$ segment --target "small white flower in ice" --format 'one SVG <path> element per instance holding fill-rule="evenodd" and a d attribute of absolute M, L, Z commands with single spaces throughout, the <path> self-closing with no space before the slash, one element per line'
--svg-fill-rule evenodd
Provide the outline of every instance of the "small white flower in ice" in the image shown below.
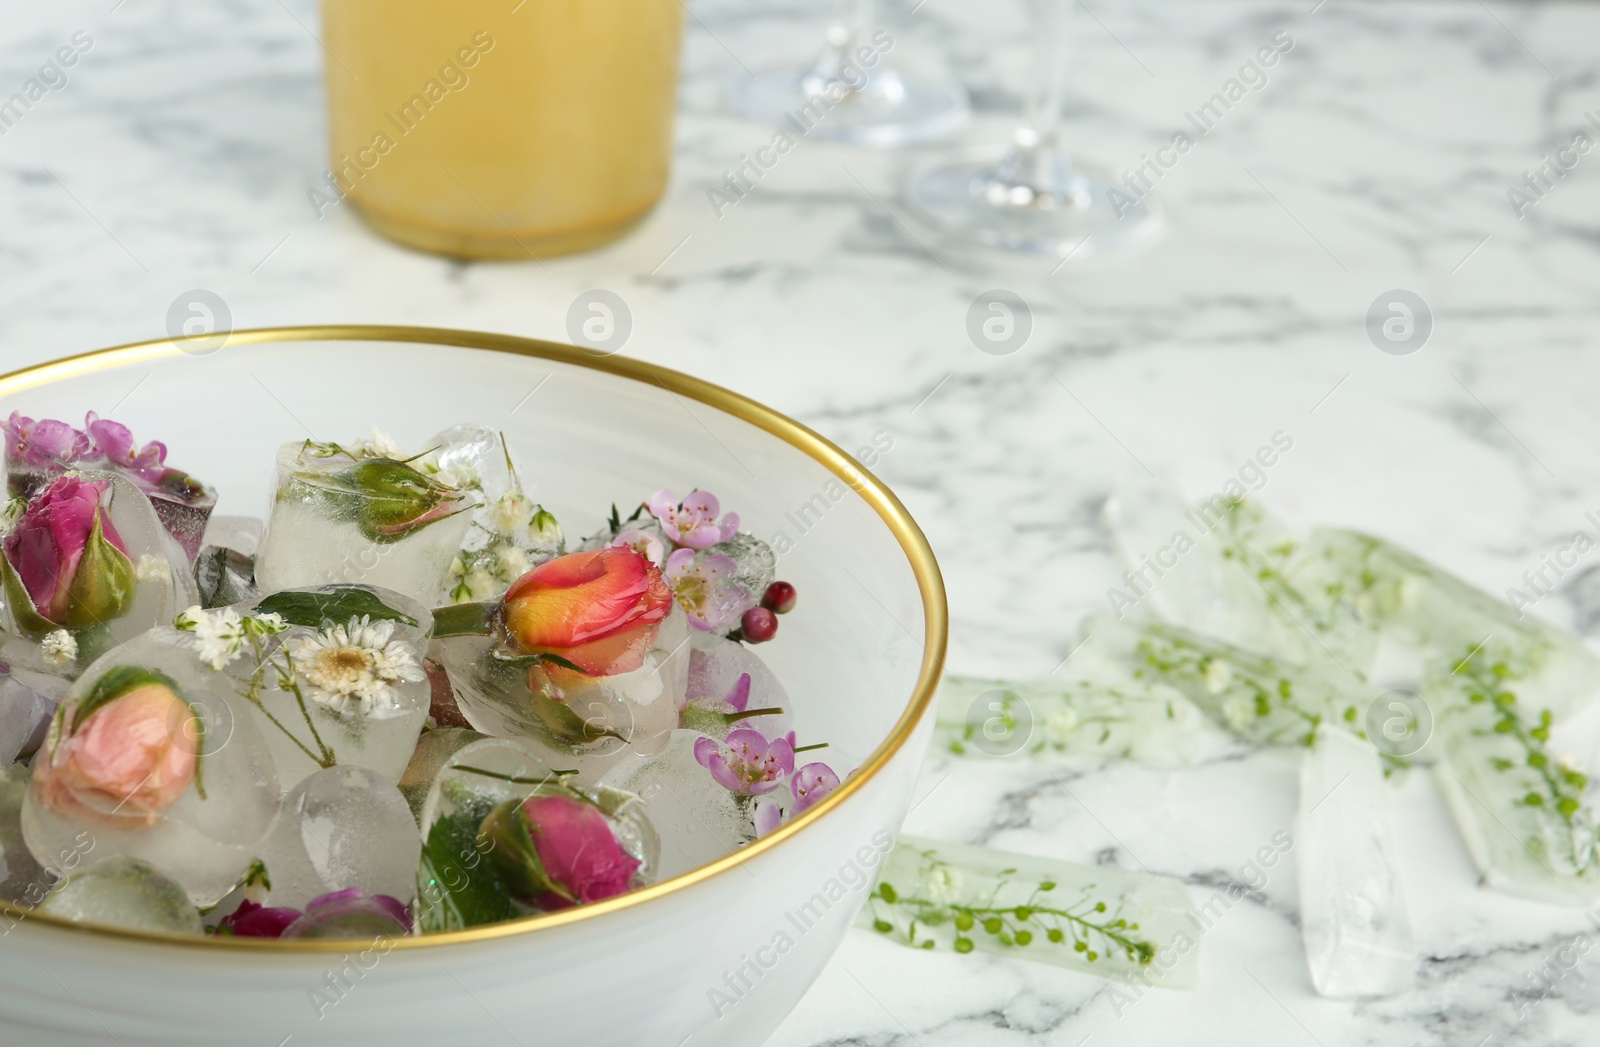
<path fill-rule="evenodd" d="M 951 866 L 938 862 L 929 870 L 924 887 L 929 899 L 937 903 L 953 902 L 961 897 L 962 881 L 960 874 Z"/>
<path fill-rule="evenodd" d="M 67 667 L 76 661 L 78 654 L 78 644 L 73 634 L 64 629 L 58 629 L 47 634 L 41 641 L 41 653 L 47 665 L 58 669 Z"/>
<path fill-rule="evenodd" d="M 1216 658 L 1211 658 L 1206 661 L 1203 669 L 1204 683 L 1209 693 L 1218 694 L 1228 686 L 1232 679 L 1232 673 L 1231 666 L 1226 661 Z"/>
<path fill-rule="evenodd" d="M 1248 728 L 1256 716 L 1256 710 L 1255 703 L 1248 697 L 1241 695 L 1237 695 L 1226 700 L 1223 705 L 1222 710 L 1223 719 L 1232 730 L 1241 732 Z"/>
<path fill-rule="evenodd" d="M 142 554 L 135 566 L 135 576 L 137 580 L 143 581 L 156 580 L 170 583 L 172 577 L 170 564 L 165 558 L 149 554 Z"/>
<path fill-rule="evenodd" d="M 1045 721 L 1045 734 L 1053 744 L 1061 745 L 1068 741 L 1078 725 L 1078 718 L 1075 712 L 1069 708 L 1064 708 L 1051 713 Z"/>
<path fill-rule="evenodd" d="M 394 685 L 402 681 L 419 682 L 425 679 L 411 644 L 391 639 L 395 624 L 391 621 L 371 622 L 364 616 L 295 641 L 290 650 L 291 661 L 307 688 L 306 697 L 334 708 L 367 711 L 375 705 L 392 705 L 396 700 Z"/>
<path fill-rule="evenodd" d="M 269 613 L 253 616 L 247 620 L 251 622 L 264 634 L 271 635 L 285 631 L 288 627 L 288 623 L 278 613 Z"/>
<path fill-rule="evenodd" d="M 404 458 L 403 453 L 390 435 L 374 424 L 371 438 L 354 441 L 351 445 L 350 450 L 354 456 L 365 458 L 388 458 L 398 460 Z"/>
<path fill-rule="evenodd" d="M 535 509 L 534 505 L 521 491 L 513 490 L 501 496 L 493 505 L 491 511 L 491 524 L 497 532 L 507 535 L 514 535 L 530 525 Z"/>
<path fill-rule="evenodd" d="M 244 622 L 240 615 L 231 608 L 209 611 L 193 607 L 183 613 L 175 624 L 194 633 L 199 659 L 215 670 L 220 671 L 241 654 L 246 637 Z"/>
<path fill-rule="evenodd" d="M 533 566 L 524 550 L 516 545 L 509 545 L 499 550 L 497 560 L 497 574 L 500 580 L 506 583 L 514 582 L 532 569 Z"/>

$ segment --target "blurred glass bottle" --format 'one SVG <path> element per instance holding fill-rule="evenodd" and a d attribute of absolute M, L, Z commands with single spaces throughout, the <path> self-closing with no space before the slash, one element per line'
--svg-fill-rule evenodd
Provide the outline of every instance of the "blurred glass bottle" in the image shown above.
<path fill-rule="evenodd" d="M 333 169 L 311 198 L 320 210 L 342 198 L 381 234 L 414 248 L 464 258 L 524 258 L 591 249 L 623 235 L 655 205 L 664 190 L 670 166 L 683 6 L 671 0 L 322 0 Z"/>

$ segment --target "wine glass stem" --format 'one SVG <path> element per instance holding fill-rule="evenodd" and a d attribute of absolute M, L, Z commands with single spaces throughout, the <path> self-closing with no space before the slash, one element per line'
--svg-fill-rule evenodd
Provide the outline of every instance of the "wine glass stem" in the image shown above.
<path fill-rule="evenodd" d="M 1072 5 L 1076 0 L 1028 0 L 1033 46 L 1031 77 L 1025 127 L 1033 132 L 1041 144 L 1051 142 L 1057 135 L 1061 121 L 1066 82 L 1068 33 Z"/>

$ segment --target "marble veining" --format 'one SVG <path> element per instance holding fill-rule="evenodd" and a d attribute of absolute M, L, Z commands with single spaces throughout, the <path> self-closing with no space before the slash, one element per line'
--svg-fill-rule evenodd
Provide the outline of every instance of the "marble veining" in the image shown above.
<path fill-rule="evenodd" d="M 700 0 L 686 38 L 676 172 L 664 203 L 631 238 L 594 254 L 523 264 L 454 264 L 387 246 L 338 206 L 320 220 L 305 196 L 325 169 L 320 49 L 312 0 L 73 1 L 11 11 L 0 51 L 0 95 L 10 94 L 76 31 L 94 39 L 67 81 L 0 137 L 0 360 L 7 368 L 97 346 L 162 336 L 172 300 L 195 287 L 221 294 L 237 326 L 348 320 L 472 327 L 562 339 L 572 299 L 593 287 L 621 293 L 635 318 L 627 352 L 710 378 L 771 403 L 852 447 L 885 429 L 895 440 L 878 469 L 919 517 L 943 559 L 955 617 L 950 666 L 967 673 L 1048 674 L 1067 654 L 1078 618 L 1100 608 L 1118 573 L 1099 525 L 1099 506 L 1121 477 L 1152 471 L 1196 494 L 1214 490 L 1279 429 L 1294 439 L 1260 496 L 1293 522 L 1359 525 L 1421 548 L 1493 591 L 1506 591 L 1600 507 L 1600 424 L 1588 401 L 1600 378 L 1593 333 L 1600 320 L 1600 155 L 1583 159 L 1519 218 L 1506 194 L 1600 109 L 1600 8 L 1583 3 L 1086 0 L 1077 10 L 1068 128 L 1082 155 L 1119 174 L 1162 145 L 1276 31 L 1294 38 L 1281 63 L 1155 185 L 1171 221 L 1165 240 L 1137 259 L 1094 266 L 968 250 L 916 224 L 897 195 L 910 164 L 952 148 L 999 148 L 1023 102 L 1029 39 L 1019 3 L 887 3 L 894 59 L 951 69 L 971 90 L 975 118 L 952 142 L 884 153 L 805 139 L 720 218 L 707 191 L 771 132 L 730 115 L 723 98 L 730 78 L 812 50 L 821 4 Z M 1395 820 L 1424 964 L 1412 993 L 1354 1004 L 1315 997 L 1301 957 L 1292 854 L 1263 878 L 1242 869 L 1295 810 L 1294 756 L 1258 751 L 1174 772 L 1115 765 L 1092 773 L 932 760 L 907 827 L 924 834 L 1182 877 L 1200 902 L 1236 883 L 1249 888 L 1204 937 L 1199 989 L 1137 995 L 1081 975 L 991 958 L 920 954 L 856 933 L 771 1041 L 777 1047 L 1147 1044 L 1557 1045 L 1594 1043 L 1600 992 L 1586 915 L 1483 892 L 1426 774 L 1397 786 Z M 966 337 L 968 305 L 992 287 L 1016 291 L 1032 308 L 1033 336 L 1012 356 L 985 356 Z M 1379 353 L 1364 331 L 1367 307 L 1394 287 L 1419 293 L 1433 312 L 1432 338 L 1411 356 Z M 1600 553 L 1592 553 L 1534 611 L 1600 637 Z"/>

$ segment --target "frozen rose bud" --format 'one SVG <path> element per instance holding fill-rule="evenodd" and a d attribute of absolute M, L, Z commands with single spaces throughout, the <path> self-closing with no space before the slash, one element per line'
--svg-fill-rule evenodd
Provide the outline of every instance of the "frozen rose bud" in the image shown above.
<path fill-rule="evenodd" d="M 608 816 L 597 806 L 580 797 L 566 793 L 535 794 L 522 801 L 503 804 L 487 817 L 480 830 L 480 838 L 492 841 L 490 859 L 513 896 L 526 903 L 547 910 L 594 902 L 628 892 L 642 863 L 624 849 Z"/>
<path fill-rule="evenodd" d="M 710 771 L 714 780 L 731 792 L 741 795 L 759 795 L 776 790 L 794 768 L 793 739 L 791 735 L 769 740 L 757 730 L 741 727 L 730 732 L 722 743 L 711 737 L 696 738 L 694 749 L 695 760 Z"/>
<path fill-rule="evenodd" d="M 513 584 L 503 600 L 506 627 L 517 644 L 530 654 L 550 654 L 570 662 L 590 676 L 613 676 L 639 669 L 656 640 L 660 625 L 672 608 L 673 597 L 659 569 L 631 548 L 611 547 L 559 557 L 537 567 Z"/>
<path fill-rule="evenodd" d="M 678 545 L 694 549 L 702 549 L 728 539 L 738 532 L 739 518 L 736 513 L 728 513 L 719 521 L 720 503 L 712 493 L 694 490 L 680 503 L 676 503 L 674 494 L 669 490 L 663 489 L 652 495 L 646 504 L 649 511 L 661 525 L 668 538 Z"/>
<path fill-rule="evenodd" d="M 31 501 L 11 534 L 6 537 L 2 548 L 9 568 L 6 579 L 8 591 L 19 584 L 33 610 L 52 627 L 80 628 L 108 621 L 124 615 L 132 603 L 136 584 L 135 569 L 124 544 L 101 506 L 101 497 L 110 484 L 106 481 L 85 482 L 73 474 L 60 477 Z M 22 593 L 7 593 L 19 603 Z M 33 623 L 34 631 L 46 631 L 38 623 Z"/>
<path fill-rule="evenodd" d="M 62 707 L 43 752 L 35 759 L 33 785 L 41 803 L 55 811 L 102 823 L 154 825 L 198 777 L 200 769 L 201 727 L 193 709 L 178 693 L 176 683 L 164 674 L 135 666 L 120 666 L 105 672 L 83 699 Z"/>
<path fill-rule="evenodd" d="M 361 888 L 356 887 L 321 896 L 309 902 L 304 913 L 282 932 L 282 938 L 362 938 L 403 937 L 411 934 L 413 920 L 405 904 L 393 897 L 385 895 L 367 895 Z"/>
<path fill-rule="evenodd" d="M 777 614 L 785 614 L 793 609 L 797 601 L 797 589 L 790 583 L 782 580 L 773 582 L 766 588 L 761 601 L 761 605 Z"/>
<path fill-rule="evenodd" d="M 740 634 L 744 640 L 752 644 L 770 641 L 775 636 L 778 626 L 778 620 L 773 611 L 765 607 L 756 607 L 745 611 L 740 620 Z"/>
<path fill-rule="evenodd" d="M 407 463 L 389 458 L 370 458 L 319 479 L 315 485 L 326 497 L 349 513 L 365 537 L 380 543 L 396 542 L 429 524 L 453 515 L 467 507 L 462 492 L 422 473 Z"/>
<path fill-rule="evenodd" d="M 271 938 L 278 938 L 304 914 L 299 910 L 286 907 L 267 907 L 246 899 L 240 904 L 239 908 L 219 921 L 216 928 L 216 934 L 225 936 Z"/>

